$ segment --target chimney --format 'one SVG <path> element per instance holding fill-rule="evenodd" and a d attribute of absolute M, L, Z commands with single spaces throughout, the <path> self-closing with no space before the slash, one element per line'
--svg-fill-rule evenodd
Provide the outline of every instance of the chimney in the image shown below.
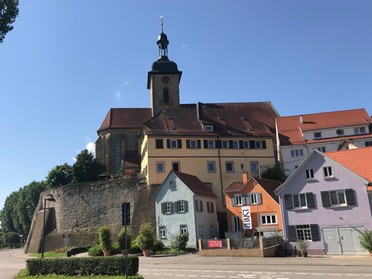
<path fill-rule="evenodd" d="M 303 115 L 300 115 L 300 122 L 302 125 L 303 121 Z"/>
<path fill-rule="evenodd" d="M 203 103 L 199 102 L 198 102 L 196 106 L 197 112 L 197 116 L 198 120 L 203 120 Z"/>
<path fill-rule="evenodd" d="M 244 185 L 249 179 L 249 173 L 247 172 L 243 172 L 242 175 L 242 181 Z"/>

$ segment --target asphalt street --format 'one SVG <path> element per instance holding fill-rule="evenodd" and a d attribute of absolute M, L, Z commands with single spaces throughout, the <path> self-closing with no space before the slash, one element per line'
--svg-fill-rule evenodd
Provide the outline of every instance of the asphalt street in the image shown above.
<path fill-rule="evenodd" d="M 13 279 L 18 272 L 26 266 L 26 259 L 29 258 L 28 255 L 24 254 L 23 249 L 13 249 L 9 250 L 0 250 L 0 278 L 3 279 Z"/>

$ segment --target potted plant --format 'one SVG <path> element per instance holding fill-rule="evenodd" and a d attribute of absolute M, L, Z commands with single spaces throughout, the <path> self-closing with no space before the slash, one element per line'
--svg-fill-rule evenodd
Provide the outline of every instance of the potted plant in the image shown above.
<path fill-rule="evenodd" d="M 103 251 L 105 257 L 106 256 L 110 256 L 111 254 L 112 245 L 111 236 L 111 232 L 109 227 L 107 226 L 103 226 L 98 229 L 98 233 L 99 243 Z"/>
<path fill-rule="evenodd" d="M 372 231 L 366 229 L 361 233 L 360 240 L 360 244 L 362 248 L 368 251 L 370 256 L 372 256 Z"/>
<path fill-rule="evenodd" d="M 131 235 L 129 229 L 125 230 L 125 228 L 122 228 L 119 232 L 117 236 L 117 240 L 123 255 L 127 255 L 128 253 L 128 251 L 131 247 Z"/>
<path fill-rule="evenodd" d="M 151 255 L 151 251 L 153 247 L 155 239 L 154 236 L 154 231 L 150 224 L 146 223 L 141 225 L 139 234 L 136 239 L 137 242 L 139 247 L 143 252 L 144 257 L 148 257 Z"/>
<path fill-rule="evenodd" d="M 307 257 L 308 255 L 308 253 L 307 248 L 308 248 L 310 244 L 309 241 L 305 240 L 298 240 L 297 243 L 298 245 L 299 255 L 304 255 L 302 256 Z"/>

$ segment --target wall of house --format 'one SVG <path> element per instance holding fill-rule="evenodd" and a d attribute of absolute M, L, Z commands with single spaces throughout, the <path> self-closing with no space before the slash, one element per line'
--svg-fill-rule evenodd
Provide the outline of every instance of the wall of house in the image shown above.
<path fill-rule="evenodd" d="M 328 158 L 316 153 L 312 160 L 301 166 L 301 173 L 295 176 L 280 194 L 280 202 L 282 207 L 283 221 L 286 225 L 285 231 L 285 235 L 288 239 L 288 225 L 315 224 L 319 225 L 321 241 L 312 241 L 308 250 L 315 254 L 323 254 L 325 251 L 324 241 L 322 231 L 323 228 L 332 227 L 363 227 L 368 229 L 372 229 L 372 224 L 371 205 L 366 190 L 365 181 L 361 178 L 353 173 L 349 170 Z M 356 205 L 328 208 L 322 206 L 321 191 L 339 190 L 348 188 L 354 189 L 356 200 Z M 284 195 L 289 194 L 307 193 L 312 192 L 315 196 L 315 208 L 295 210 L 285 210 Z M 323 173 L 323 166 L 331 166 L 334 178 L 329 179 L 325 179 Z M 305 171 L 307 169 L 314 169 L 314 180 L 307 180 Z"/>
<path fill-rule="evenodd" d="M 166 141 L 170 137 L 163 137 L 147 136 L 148 150 L 148 154 L 147 161 L 142 161 L 142 170 L 147 166 L 149 184 L 161 184 L 172 167 L 172 162 L 180 162 L 180 169 L 179 171 L 197 176 L 203 183 L 211 183 L 214 194 L 218 195 L 217 207 L 219 212 L 226 212 L 225 199 L 223 189 L 232 181 L 241 179 L 242 173 L 248 170 L 250 173 L 250 162 L 259 162 L 263 171 L 267 165 L 271 167 L 275 165 L 275 160 L 273 143 L 273 139 L 261 139 L 266 141 L 267 149 L 206 149 L 203 145 L 203 140 L 208 138 L 191 138 L 182 137 L 176 138 L 182 140 L 182 148 L 174 149 L 167 148 Z M 201 148 L 197 149 L 192 149 L 186 148 L 186 139 L 199 139 L 201 142 Z M 165 169 L 163 173 L 156 173 L 156 163 L 160 161 L 165 163 Z M 163 138 L 164 149 L 155 149 L 155 139 Z M 226 162 L 234 162 L 234 172 L 226 172 Z M 215 161 L 215 172 L 208 172 L 208 161 Z M 219 138 L 209 138 L 217 140 Z M 253 175 L 258 175 L 258 173 L 253 173 Z M 243 138 L 235 138 L 238 140 Z"/>
<path fill-rule="evenodd" d="M 282 231 L 282 221 L 279 203 L 276 201 L 258 184 L 255 185 L 255 181 L 252 179 L 250 179 L 247 185 L 239 192 L 226 194 L 226 203 L 228 215 L 228 231 L 233 233 L 232 218 L 237 215 L 242 221 L 242 206 L 232 206 L 232 199 L 235 194 L 245 194 L 255 192 L 261 194 L 262 199 L 262 203 L 257 205 L 250 205 L 250 208 L 252 224 L 253 229 L 245 231 L 245 234 L 249 236 L 253 235 L 256 231 L 260 229 L 263 231 L 273 230 L 272 231 Z M 267 225 L 261 224 L 260 219 L 260 215 L 267 215 L 269 214 L 275 214 L 276 216 L 277 224 L 273 224 Z M 243 234 L 243 229 L 239 232 Z M 241 228 L 243 227 L 241 224 Z"/>
<path fill-rule="evenodd" d="M 166 226 L 166 238 L 161 239 L 166 246 L 170 245 L 173 237 L 180 234 L 180 225 L 186 225 L 189 233 L 189 238 L 188 245 L 191 247 L 196 247 L 197 244 L 195 218 L 195 210 L 193 202 L 193 194 L 189 188 L 183 184 L 181 180 L 173 174 L 170 174 L 163 184 L 159 191 L 155 197 L 156 228 L 158 239 L 159 237 L 159 226 Z M 188 212 L 184 213 L 174 213 L 167 215 L 162 214 L 161 204 L 165 202 L 174 202 L 184 200 L 188 202 Z M 175 190 L 169 190 L 171 181 L 175 181 L 176 186 Z"/>

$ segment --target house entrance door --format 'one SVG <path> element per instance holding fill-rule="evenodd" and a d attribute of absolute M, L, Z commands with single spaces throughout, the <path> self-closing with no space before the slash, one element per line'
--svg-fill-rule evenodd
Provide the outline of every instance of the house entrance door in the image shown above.
<path fill-rule="evenodd" d="M 322 229 L 323 233 L 323 237 L 325 250 L 325 253 L 330 255 L 335 254 L 359 254 L 364 253 L 360 246 L 359 241 L 359 237 L 362 231 L 363 231 L 363 227 L 329 227 Z"/>

